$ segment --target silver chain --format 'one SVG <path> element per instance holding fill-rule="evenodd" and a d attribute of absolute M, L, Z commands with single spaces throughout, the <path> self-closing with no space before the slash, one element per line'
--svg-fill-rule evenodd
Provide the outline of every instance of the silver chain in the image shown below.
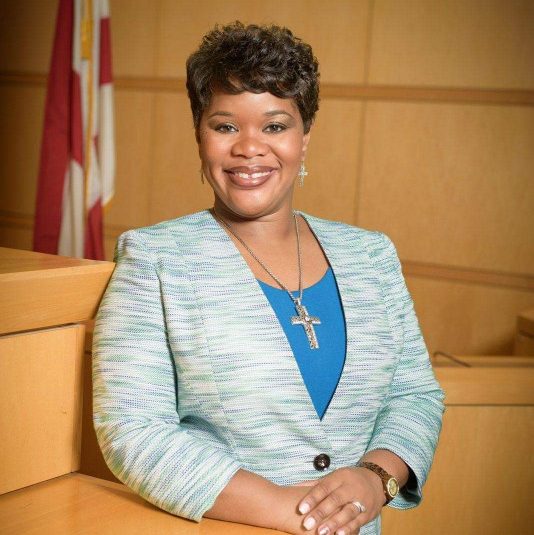
<path fill-rule="evenodd" d="M 286 291 L 295 304 L 301 304 L 303 295 L 302 280 L 302 270 L 301 253 L 299 229 L 297 216 L 295 212 L 293 212 L 296 233 L 297 243 L 298 268 L 299 272 L 299 297 L 295 298 L 291 292 L 269 268 L 263 263 L 243 240 L 242 238 L 237 235 L 230 225 L 230 224 L 223 220 L 213 209 L 213 213 L 218 221 L 227 228 L 230 233 L 241 243 L 248 252 L 256 261 L 282 289 Z"/>

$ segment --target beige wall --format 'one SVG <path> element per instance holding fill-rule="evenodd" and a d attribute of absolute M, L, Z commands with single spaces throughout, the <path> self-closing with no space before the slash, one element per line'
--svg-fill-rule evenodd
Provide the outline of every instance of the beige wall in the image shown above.
<path fill-rule="evenodd" d="M 298 193 L 297 207 L 315 214 L 386 232 L 396 243 L 429 348 L 464 354 L 511 353 L 516 313 L 534 305 L 534 2 L 524 0 L 111 0 L 118 158 L 117 193 L 106 213 L 106 248 L 109 259 L 119 232 L 185 214 L 211 205 L 210 190 L 199 182 L 197 156 L 187 99 L 183 88 L 184 60 L 213 23 L 235 20 L 283 23 L 312 44 L 321 64 L 323 98 L 309 151 L 307 184 Z M 0 245 L 30 249 L 45 87 L 57 2 L 53 0 L 3 0 L 0 4 Z"/>

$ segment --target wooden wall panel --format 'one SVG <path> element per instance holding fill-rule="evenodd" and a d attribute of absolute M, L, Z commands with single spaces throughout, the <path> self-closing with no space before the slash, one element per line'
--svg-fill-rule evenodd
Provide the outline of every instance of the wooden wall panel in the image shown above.
<path fill-rule="evenodd" d="M 213 202 L 212 190 L 207 183 L 202 185 L 199 174 L 200 164 L 188 100 L 186 94 L 159 93 L 156 98 L 155 109 L 155 123 L 157 127 L 154 132 L 153 142 L 152 171 L 148 179 L 150 186 L 150 219 L 153 223 L 163 220 L 170 219 L 212 206 Z"/>
<path fill-rule="evenodd" d="M 0 87 L 0 113 L 2 118 L 0 122 L 0 210 L 6 210 L 23 214 L 33 214 L 34 210 L 39 157 L 42 132 L 42 121 L 44 110 L 45 87 L 20 87 L 7 85 Z"/>
<path fill-rule="evenodd" d="M 307 152 L 306 164 L 309 175 L 305 178 L 304 188 L 296 187 L 295 207 L 299 209 L 327 219 L 340 220 L 351 223 L 355 220 L 354 203 L 359 165 L 359 152 L 361 113 L 362 103 L 350 101 L 329 99 L 322 102 L 316 123 L 313 127 L 309 146 Z M 339 127 L 343 124 L 343 136 L 339 136 Z"/>
<path fill-rule="evenodd" d="M 117 225 L 130 228 L 143 226 L 149 224 L 150 219 L 149 215 L 151 178 L 154 172 L 154 166 L 152 160 L 153 154 L 154 94 L 140 91 L 115 91 L 116 146 L 116 190 L 115 195 L 105 210 L 105 224 Z"/>
<path fill-rule="evenodd" d="M 110 0 L 110 9 L 113 73 L 114 77 L 127 76 L 152 76 L 156 75 L 157 45 L 159 41 L 159 0 Z M 180 3 L 176 3 L 176 7 L 180 8 Z"/>
<path fill-rule="evenodd" d="M 1 0 L 0 5 L 0 71 L 26 71 L 44 73 L 48 72 L 54 32 L 58 0 Z"/>
<path fill-rule="evenodd" d="M 158 58 L 158 76 L 185 76 L 185 61 L 188 55 L 195 50 L 200 42 L 202 35 L 217 23 L 227 23 L 238 19 L 245 23 L 275 23 L 288 26 L 296 35 L 313 44 L 314 52 L 320 62 L 323 81 L 333 83 L 362 83 L 364 77 L 369 1 L 365 0 L 293 0 L 289 2 L 285 0 L 235 0 L 231 2 L 224 0 L 182 0 L 178 6 L 175 0 L 160 0 L 161 8 Z"/>
<path fill-rule="evenodd" d="M 376 0 L 374 6 L 369 77 L 370 83 L 424 86 L 507 88 L 534 88 L 534 4 L 529 0 L 441 0 L 437 1 L 419 0 Z"/>
<path fill-rule="evenodd" d="M 367 109 L 362 178 L 358 200 L 360 225 L 385 231 L 393 238 L 402 258 L 439 264 L 534 274 L 534 243 L 532 239 L 534 224 L 534 182 L 531 177 L 534 166 L 534 108 L 437 104 L 387 103 L 369 103 Z"/>
<path fill-rule="evenodd" d="M 531 457 L 531 444 L 534 437 L 534 406 L 448 406 L 444 415 L 443 428 L 434 463 L 424 490 L 422 506 L 404 512 L 387 507 L 383 513 L 383 532 L 388 535 L 422 534 L 427 535 L 476 535 L 527 534 L 533 518 L 528 489 L 534 473 L 533 464 L 527 460 Z M 512 493 L 505 491 L 510 487 L 514 489 Z"/>
<path fill-rule="evenodd" d="M 5 224 L 0 224 L 0 246 L 10 248 L 26 250 L 32 250 L 33 244 L 33 220 L 31 220 L 32 224 L 31 228 L 14 228 Z"/>
<path fill-rule="evenodd" d="M 406 277 L 427 346 L 431 354 L 438 350 L 453 354 L 474 355 L 513 355 L 517 316 L 521 312 L 534 306 L 534 293 L 526 291 L 475 284 L 440 280 L 421 277 Z"/>

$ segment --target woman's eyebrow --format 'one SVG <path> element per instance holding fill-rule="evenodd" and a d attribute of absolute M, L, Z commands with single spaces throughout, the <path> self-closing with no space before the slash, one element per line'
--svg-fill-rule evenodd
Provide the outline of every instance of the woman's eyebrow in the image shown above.
<path fill-rule="evenodd" d="M 293 118 L 293 115 L 288 112 L 284 110 L 271 110 L 273 111 L 268 111 L 263 115 L 269 116 L 282 115 L 286 115 L 291 118 Z"/>
<path fill-rule="evenodd" d="M 279 115 L 285 115 L 293 119 L 293 115 L 288 112 L 284 110 L 272 110 L 264 113 L 265 116 L 270 116 L 268 117 Z M 216 116 L 220 116 L 231 117 L 234 115 L 230 112 L 224 111 L 216 111 L 214 112 L 208 116 L 208 119 L 213 117 Z"/>
<path fill-rule="evenodd" d="M 208 116 L 208 119 L 213 117 L 216 116 L 220 116 L 231 117 L 234 115 L 230 112 L 224 111 L 217 111 L 215 112 L 214 112 Z"/>

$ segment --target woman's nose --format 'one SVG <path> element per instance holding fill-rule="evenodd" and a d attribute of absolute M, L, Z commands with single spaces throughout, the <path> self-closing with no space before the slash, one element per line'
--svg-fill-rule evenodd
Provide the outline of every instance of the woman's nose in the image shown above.
<path fill-rule="evenodd" d="M 258 156 L 262 156 L 266 154 L 268 150 L 268 147 L 259 137 L 252 134 L 248 134 L 239 137 L 232 147 L 232 155 L 244 157 L 250 159 Z"/>

